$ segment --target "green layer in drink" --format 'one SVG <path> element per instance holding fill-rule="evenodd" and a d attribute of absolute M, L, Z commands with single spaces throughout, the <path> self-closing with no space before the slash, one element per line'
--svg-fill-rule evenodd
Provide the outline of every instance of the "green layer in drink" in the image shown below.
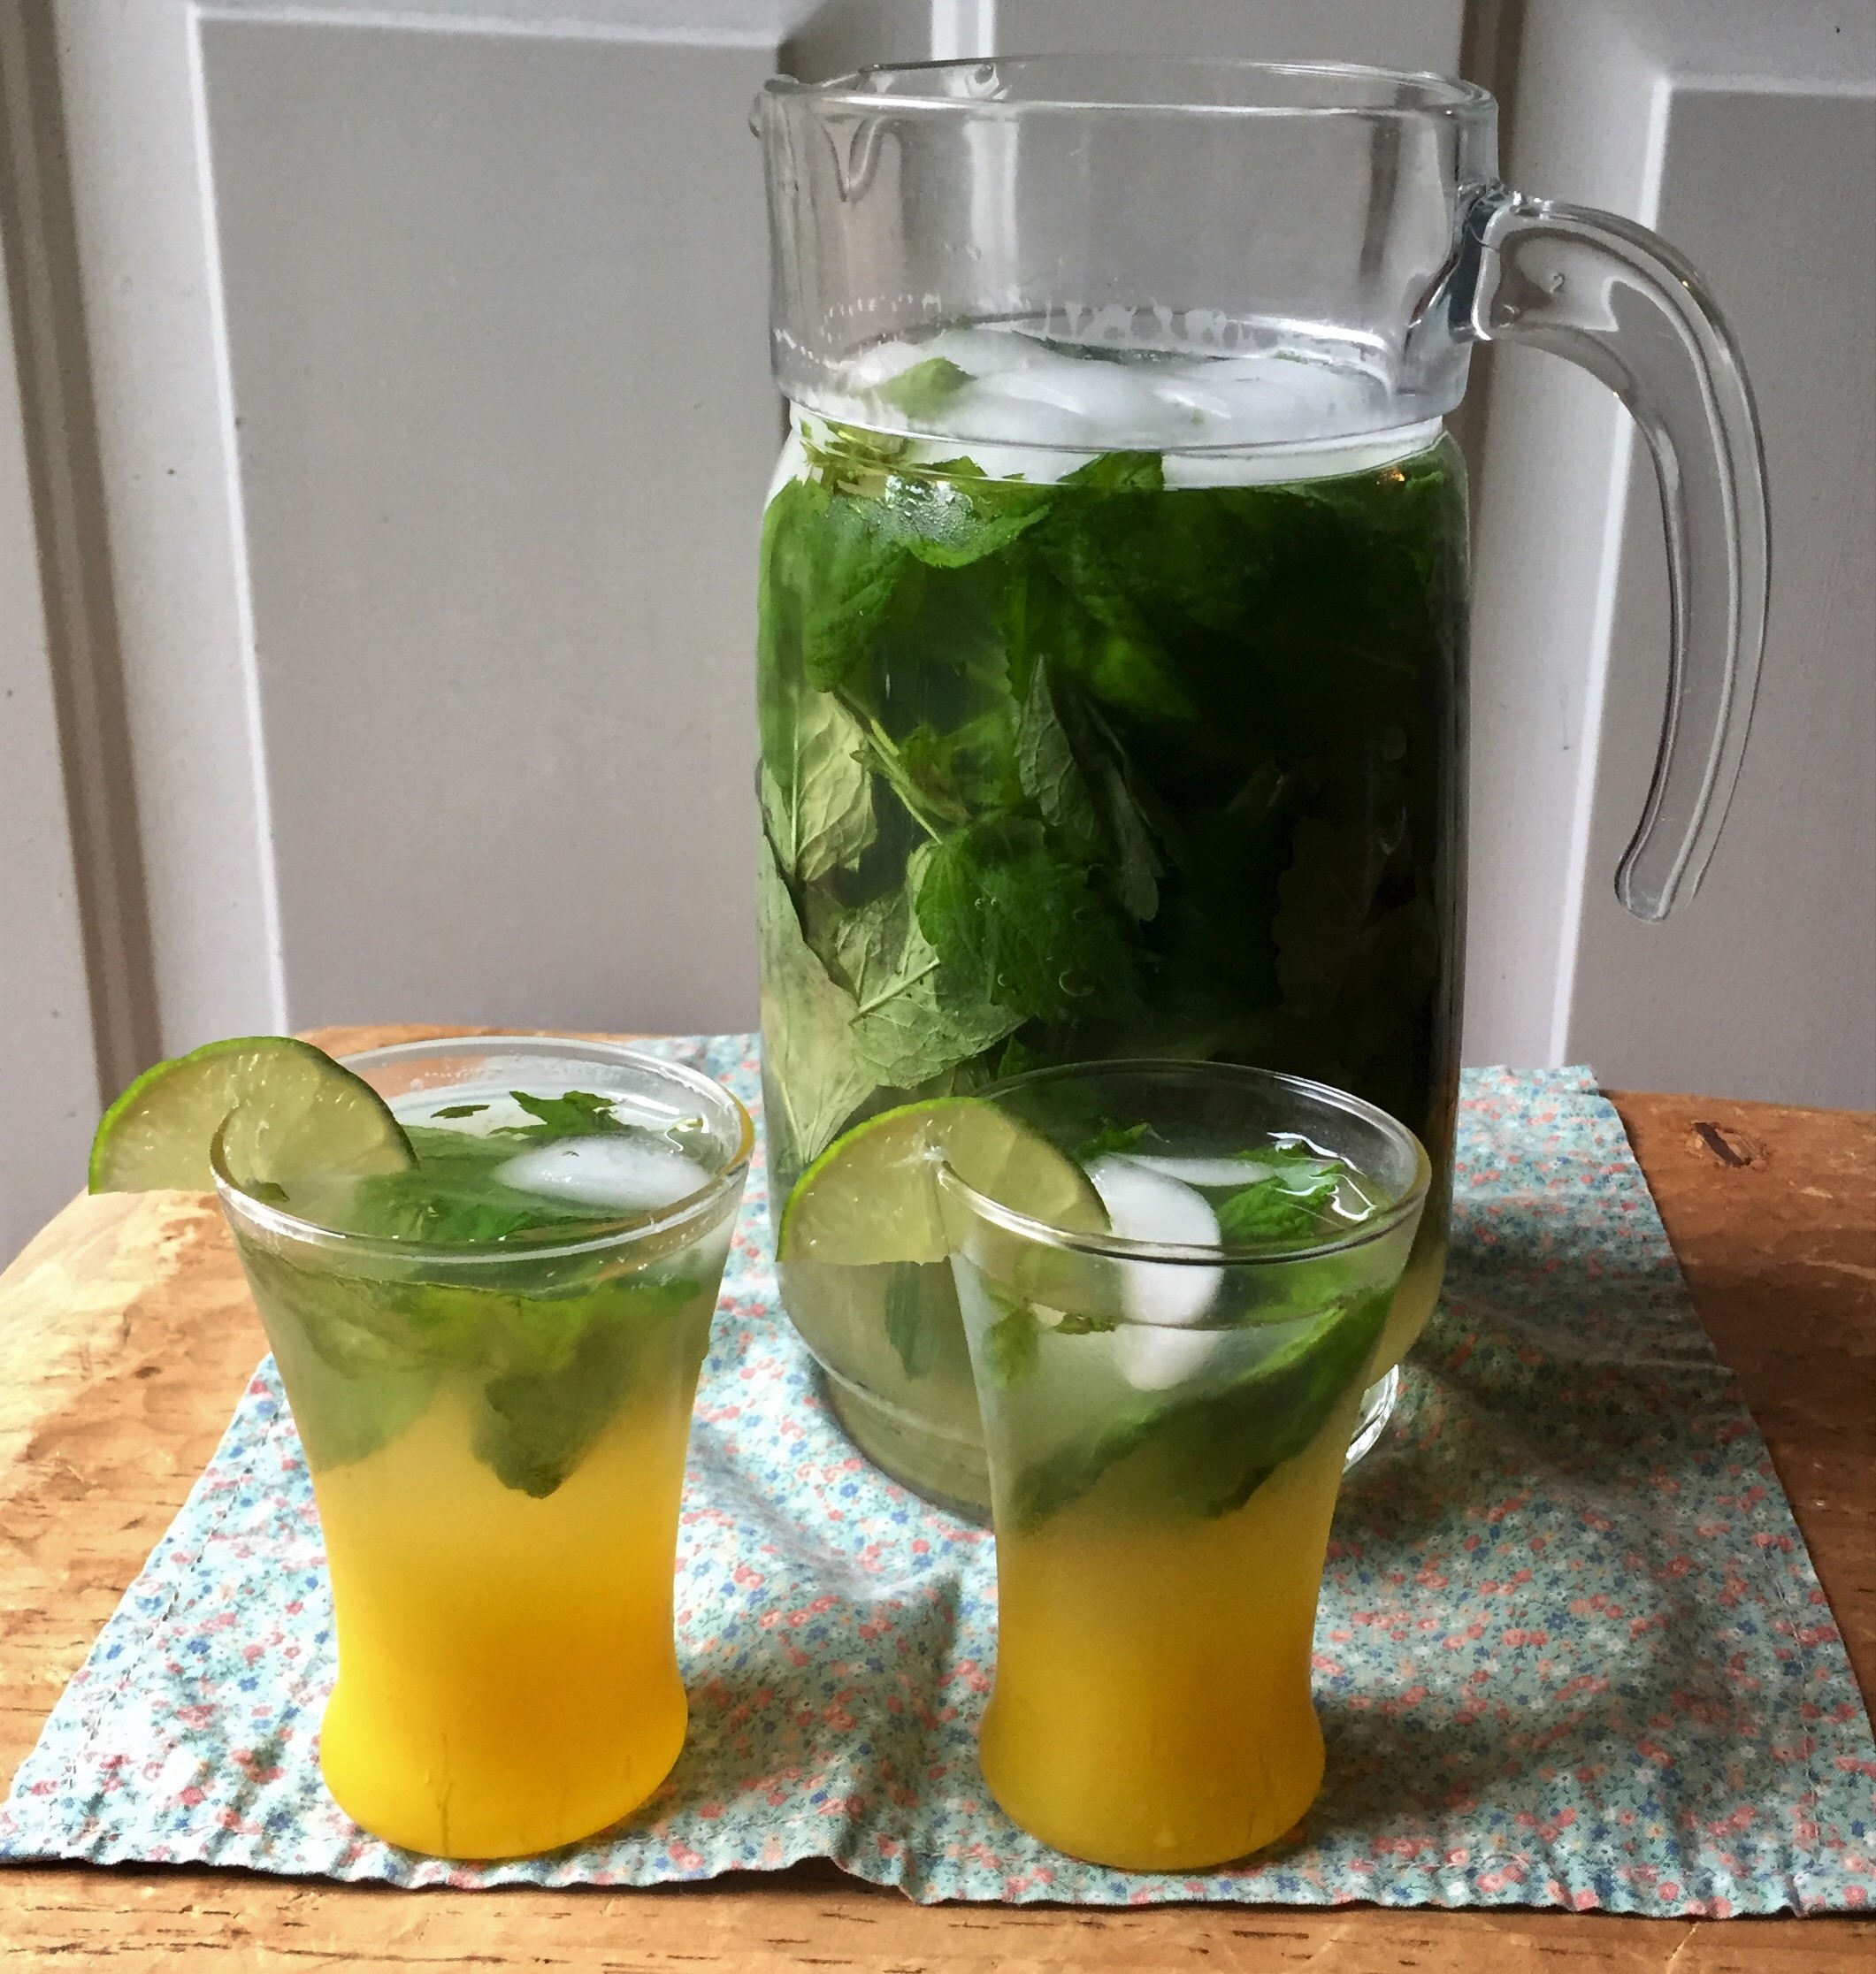
<path fill-rule="evenodd" d="M 490 1087 L 394 1105 L 414 1158 L 402 1170 L 308 1177 L 249 1189 L 259 1201 L 348 1240 L 268 1240 L 264 1220 L 242 1233 L 242 1255 L 291 1391 L 299 1430 L 315 1470 L 365 1458 L 411 1424 L 446 1387 L 463 1387 L 471 1407 L 472 1453 L 507 1487 L 540 1498 L 559 1488 L 637 1384 L 693 1378 L 716 1297 L 729 1227 L 724 1213 L 633 1239 L 617 1239 L 716 1186 L 712 1144 L 701 1122 L 655 1129 L 618 1118 L 609 1098 L 577 1090 L 543 1093 Z"/>

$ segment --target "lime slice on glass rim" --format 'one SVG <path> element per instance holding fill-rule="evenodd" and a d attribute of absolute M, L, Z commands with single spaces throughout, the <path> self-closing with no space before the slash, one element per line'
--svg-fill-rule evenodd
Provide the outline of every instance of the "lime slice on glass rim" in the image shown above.
<path fill-rule="evenodd" d="M 367 1173 L 402 1169 L 415 1162 L 409 1141 L 385 1102 L 369 1084 L 315 1046 L 290 1037 L 265 1036 L 220 1040 L 157 1065 L 133 1083 L 106 1112 L 93 1141 L 88 1185 L 92 1193 L 170 1189 L 213 1190 L 211 1148 L 226 1123 L 225 1156 L 244 1186 L 276 1182 L 317 1172 Z"/>
<path fill-rule="evenodd" d="M 960 1097 L 913 1104 L 883 1113 L 849 1129 L 805 1170 L 790 1196 L 778 1232 L 777 1254 L 782 1262 L 816 1261 L 850 1266 L 944 1262 L 949 1252 L 935 1178 L 939 1159 L 973 1188 L 1019 1213 L 1053 1226 L 1091 1232 L 1106 1228 L 1107 1218 L 1093 1187 L 1076 1162 L 983 1098 Z"/>

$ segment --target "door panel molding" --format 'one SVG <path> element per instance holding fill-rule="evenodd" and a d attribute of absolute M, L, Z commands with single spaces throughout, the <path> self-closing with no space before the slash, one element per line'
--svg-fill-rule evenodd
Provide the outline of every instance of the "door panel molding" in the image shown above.
<path fill-rule="evenodd" d="M 145 1061 L 220 1035 L 276 1029 L 283 1019 L 265 904 L 267 877 L 245 693 L 249 658 L 240 616 L 240 545 L 233 509 L 189 8 L 186 0 L 138 0 L 132 4 L 53 0 L 83 337 L 95 408 L 96 485 L 87 514 L 108 546 L 108 587 L 128 758 L 121 784 L 133 806 L 141 862 L 134 889 L 148 924 L 149 1023 L 136 1052 Z"/>
<path fill-rule="evenodd" d="M 19 446 L 20 515 L 14 523 L 23 578 L 11 626 L 36 655 L 15 661 L 42 675 L 57 730 L 60 815 L 55 832 L 66 840 L 55 891 L 68 883 L 83 963 L 81 1006 L 62 991 L 67 1019 L 87 1029 L 93 1081 L 115 1090 L 150 1060 L 157 1024 L 142 849 L 135 809 L 134 756 L 126 715 L 111 540 L 105 528 L 93 372 L 85 337 L 57 39 L 50 7 L 31 3 L 0 12 L 0 245 L 4 245 L 9 306 L 0 313 L 11 432 L 1 443 Z M 55 830 L 50 816 L 34 816 L 33 831 Z"/>
<path fill-rule="evenodd" d="M 0 337 L 0 1073 L 6 1096 L 0 1115 L 0 1268 L 83 1181 L 85 1152 L 100 1095 L 96 1051 L 48 623 L 42 601 L 39 547 L 28 471 L 24 410 L 11 343 Z M 0 255 L 0 325 L 11 319 L 6 256 Z"/>

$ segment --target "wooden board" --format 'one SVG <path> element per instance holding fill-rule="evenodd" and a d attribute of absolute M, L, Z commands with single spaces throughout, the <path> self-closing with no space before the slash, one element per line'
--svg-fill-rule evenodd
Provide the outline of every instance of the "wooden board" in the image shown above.
<path fill-rule="evenodd" d="M 246 1968 L 463 1966 L 721 1970 L 757 1974 L 831 1967 L 957 1974 L 1306 1966 L 1315 1974 L 1587 1969 L 1808 1974 L 1865 1968 L 1876 1952 L 1876 1923 L 1850 1920 L 1654 1920 L 1555 1912 L 1173 1907 L 1122 1912 L 1061 1908 L 922 1907 L 819 1865 L 655 1892 L 398 1892 L 201 1869 L 0 1867 L 0 1941 L 10 1974 L 34 1974 L 96 1957 L 139 1974 L 199 1967 L 211 1950 Z M 0 1277 L 0 1779 L 11 1776 L 53 1701 L 204 1464 L 264 1343 L 213 1203 L 196 1195 L 151 1195 L 74 1202 Z M 1617 1095 L 1702 1313 L 1765 1430 L 1867 1692 L 1876 1661 L 1876 1118 L 1672 1097 Z M 435 1030 L 332 1030 L 318 1038 L 341 1049 Z"/>

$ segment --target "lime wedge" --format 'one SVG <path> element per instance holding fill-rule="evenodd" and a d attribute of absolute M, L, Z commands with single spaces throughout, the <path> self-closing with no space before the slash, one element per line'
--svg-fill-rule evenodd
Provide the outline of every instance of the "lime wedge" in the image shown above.
<path fill-rule="evenodd" d="M 970 1186 L 1016 1211 L 1053 1225 L 1093 1232 L 1108 1224 L 1099 1197 L 1079 1166 L 984 1098 L 954 1098 L 903 1106 L 875 1116 L 844 1134 L 804 1172 L 790 1196 L 778 1234 L 778 1259 L 788 1263 L 815 1261 L 861 1266 L 892 1262 L 943 1263 L 949 1252 L 935 1181 L 935 1155 L 943 1158 Z"/>
<path fill-rule="evenodd" d="M 94 1138 L 88 1183 L 91 1193 L 159 1189 L 213 1190 L 210 1148 L 226 1121 L 231 1124 L 225 1153 L 243 1184 L 282 1181 L 317 1172 L 364 1173 L 400 1169 L 414 1162 L 409 1142 L 389 1109 L 370 1085 L 310 1044 L 281 1036 L 222 1040 L 158 1064 L 137 1079 L 107 1111 Z"/>

